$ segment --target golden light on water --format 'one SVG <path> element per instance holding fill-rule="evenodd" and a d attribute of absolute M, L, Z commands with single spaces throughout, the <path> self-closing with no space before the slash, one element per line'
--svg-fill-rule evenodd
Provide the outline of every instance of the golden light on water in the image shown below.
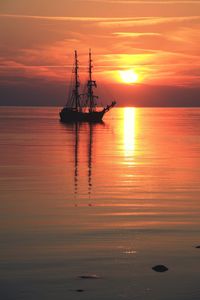
<path fill-rule="evenodd" d="M 133 156 L 134 151 L 135 147 L 135 108 L 131 107 L 127 107 L 125 108 L 124 109 L 124 155 L 128 157 Z"/>
<path fill-rule="evenodd" d="M 129 70 L 119 71 L 120 78 L 122 82 L 127 84 L 136 83 L 138 80 L 138 74 L 132 69 Z"/>

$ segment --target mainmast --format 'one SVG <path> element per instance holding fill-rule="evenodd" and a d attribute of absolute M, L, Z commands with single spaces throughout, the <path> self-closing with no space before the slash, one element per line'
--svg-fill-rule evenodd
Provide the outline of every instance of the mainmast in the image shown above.
<path fill-rule="evenodd" d="M 75 110 L 78 111 L 80 107 L 80 101 L 79 88 L 80 84 L 78 76 L 78 71 L 79 67 L 78 62 L 78 57 L 76 49 L 75 52 L 75 66 L 74 70 L 75 78 L 75 87 L 74 91 L 75 101 Z"/>
<path fill-rule="evenodd" d="M 97 81 L 92 80 L 92 68 L 93 68 L 91 56 L 91 49 L 89 49 L 89 78 L 87 86 L 88 88 L 88 92 L 89 106 L 89 110 L 90 112 L 95 111 L 96 104 L 95 102 L 95 98 L 98 98 L 98 96 L 95 96 L 93 93 L 93 87 L 97 87 L 96 82 Z"/>

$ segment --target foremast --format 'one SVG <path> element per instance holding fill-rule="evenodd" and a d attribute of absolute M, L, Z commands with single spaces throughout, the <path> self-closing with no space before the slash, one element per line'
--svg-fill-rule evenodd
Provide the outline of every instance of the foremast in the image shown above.
<path fill-rule="evenodd" d="M 73 107 L 75 104 L 75 111 L 81 111 L 80 98 L 79 90 L 80 84 L 78 73 L 79 67 L 79 65 L 77 52 L 75 49 L 75 56 L 74 60 L 75 58 L 74 67 L 74 75 L 75 83 L 73 93 L 74 97 L 73 102 Z"/>
<path fill-rule="evenodd" d="M 96 110 L 96 103 L 95 99 L 99 98 L 97 97 L 99 96 L 95 96 L 93 92 L 93 87 L 97 88 L 96 80 L 95 82 L 92 78 L 92 67 L 93 69 L 91 54 L 91 49 L 89 49 L 89 77 L 87 85 L 87 90 L 89 106 L 89 112 L 97 111 Z"/>

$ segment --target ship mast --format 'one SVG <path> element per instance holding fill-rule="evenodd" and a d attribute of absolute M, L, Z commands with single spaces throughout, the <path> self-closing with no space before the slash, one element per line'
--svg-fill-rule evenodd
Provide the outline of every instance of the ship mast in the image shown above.
<path fill-rule="evenodd" d="M 92 67 L 93 69 L 91 54 L 91 49 L 89 49 L 89 78 L 87 86 L 88 88 L 88 92 L 89 106 L 89 110 L 90 112 L 95 111 L 95 108 L 96 104 L 94 100 L 96 98 L 98 98 L 98 96 L 95 96 L 93 93 L 93 87 L 97 87 L 96 82 L 97 81 L 92 80 Z"/>
<path fill-rule="evenodd" d="M 76 49 L 75 52 L 75 66 L 74 70 L 75 78 L 75 87 L 74 91 L 75 101 L 75 109 L 77 112 L 80 108 L 80 101 L 79 88 L 80 84 L 78 76 L 78 71 L 79 67 L 78 62 L 78 57 Z"/>

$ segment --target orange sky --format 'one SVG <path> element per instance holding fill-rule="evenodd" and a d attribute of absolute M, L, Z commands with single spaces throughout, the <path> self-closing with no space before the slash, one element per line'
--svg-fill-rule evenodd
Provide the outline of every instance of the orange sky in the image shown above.
<path fill-rule="evenodd" d="M 81 66 L 80 70 L 83 75 L 86 70 L 88 48 L 92 49 L 94 59 L 96 79 L 103 84 L 111 83 L 111 91 L 116 84 L 118 89 L 122 86 L 125 100 L 138 91 L 137 98 L 144 92 L 138 85 L 148 86 L 148 89 L 154 86 L 171 87 L 171 93 L 177 86 L 176 95 L 182 86 L 187 90 L 189 96 L 191 90 L 195 95 L 199 90 L 200 60 L 199 56 L 200 52 L 200 1 L 196 0 L 181 1 L 175 0 L 142 0 L 138 1 L 130 0 L 69 0 L 42 0 L 20 0 L 16 1 L 4 0 L 0 2 L 0 85 L 3 89 L 4 100 L 0 99 L 0 103 L 6 104 L 6 97 L 14 97 L 21 93 L 21 98 L 25 96 L 22 91 L 26 91 L 26 99 L 31 89 L 38 89 L 37 97 L 46 97 L 50 94 L 57 95 L 60 86 L 62 91 L 59 97 L 64 96 L 64 86 L 66 78 L 70 78 L 70 72 L 74 49 L 78 50 Z M 119 82 L 118 70 L 134 69 L 139 76 L 139 84 L 125 87 Z M 54 93 L 51 89 L 53 84 L 55 88 Z M 34 105 L 34 96 L 30 100 Z"/>

